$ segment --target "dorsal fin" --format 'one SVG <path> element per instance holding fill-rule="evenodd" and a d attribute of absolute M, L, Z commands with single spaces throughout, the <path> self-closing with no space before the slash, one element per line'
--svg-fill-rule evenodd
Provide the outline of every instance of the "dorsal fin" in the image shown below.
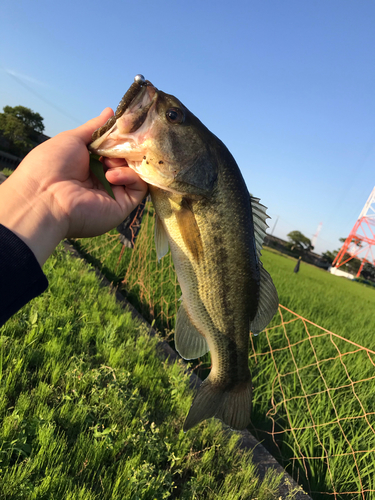
<path fill-rule="evenodd" d="M 267 225 L 266 221 L 269 217 L 266 212 L 267 208 L 263 205 L 259 203 L 260 199 L 250 196 L 251 205 L 253 217 L 254 230 L 254 234 L 256 242 L 256 251 L 259 262 L 259 258 L 260 259 L 263 242 L 266 235 L 266 230 L 269 226 Z"/>
<path fill-rule="evenodd" d="M 263 265 L 260 260 L 262 248 L 268 226 L 266 221 L 269 217 L 266 212 L 267 208 L 263 205 L 259 203 L 260 199 L 250 196 L 253 217 L 254 233 L 256 244 L 256 251 L 260 272 L 260 282 L 259 301 L 256 315 L 251 323 L 250 328 L 253 333 L 259 333 L 269 324 L 278 309 L 279 301 L 277 292 L 271 277 L 267 271 L 263 267 Z"/>

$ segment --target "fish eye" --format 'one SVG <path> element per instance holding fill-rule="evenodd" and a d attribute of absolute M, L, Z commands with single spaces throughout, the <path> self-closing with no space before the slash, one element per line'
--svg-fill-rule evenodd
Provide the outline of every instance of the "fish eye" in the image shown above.
<path fill-rule="evenodd" d="M 185 117 L 183 112 L 181 109 L 177 108 L 171 108 L 167 110 L 166 115 L 167 120 L 171 123 L 175 124 L 179 124 L 183 122 Z"/>

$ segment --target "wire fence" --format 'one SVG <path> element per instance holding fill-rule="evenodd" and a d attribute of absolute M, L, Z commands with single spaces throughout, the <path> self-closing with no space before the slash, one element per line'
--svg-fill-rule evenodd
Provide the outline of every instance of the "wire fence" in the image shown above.
<path fill-rule="evenodd" d="M 255 338 L 251 336 L 252 352 L 250 358 L 260 373 L 265 367 L 265 372 L 257 378 L 263 385 L 266 377 L 271 388 L 268 409 L 264 406 L 263 397 L 258 396 L 268 424 L 257 428 L 257 422 L 253 422 L 253 430 L 258 436 L 267 435 L 274 454 L 314 498 L 372 498 L 375 492 L 375 419 L 374 404 L 375 352 L 357 344 L 319 326 L 280 304 L 277 324 L 265 330 L 262 345 L 255 345 Z"/>
<path fill-rule="evenodd" d="M 254 392 L 251 431 L 268 449 L 313 498 L 358 499 L 375 498 L 375 352 L 325 329 L 281 305 L 278 312 L 267 329 L 258 336 L 251 335 L 251 346 L 249 360 L 253 378 Z M 172 331 L 181 294 L 170 253 L 158 263 L 153 242 L 154 214 L 152 205 L 146 204 L 142 225 L 133 250 L 123 247 L 116 232 L 89 240 L 80 240 L 75 243 L 114 283 L 124 287 L 128 298 L 149 321 L 155 320 L 155 324 L 173 342 Z M 207 355 L 196 363 L 197 373 L 203 378 L 209 371 L 211 357 Z"/>

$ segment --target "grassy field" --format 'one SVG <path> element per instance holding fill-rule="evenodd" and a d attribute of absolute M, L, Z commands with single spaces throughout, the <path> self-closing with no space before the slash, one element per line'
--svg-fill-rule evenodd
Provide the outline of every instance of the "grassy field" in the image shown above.
<path fill-rule="evenodd" d="M 178 307 L 178 301 L 181 294 L 170 253 L 158 262 L 155 249 L 153 244 L 154 210 L 151 204 L 147 204 L 139 235 L 134 249 L 124 248 L 119 240 L 118 233 L 115 229 L 108 234 L 96 238 L 75 240 L 74 244 L 85 257 L 90 262 L 99 268 L 114 285 L 120 287 L 128 299 L 150 323 L 155 320 L 157 327 L 165 333 L 165 329 L 173 329 L 175 322 L 175 317 Z"/>
<path fill-rule="evenodd" d="M 192 399 L 186 375 L 179 364 L 167 365 L 156 356 L 156 339 L 151 339 L 145 330 L 120 307 L 107 289 L 101 287 L 94 273 L 88 271 L 86 263 L 71 257 L 59 247 L 43 268 L 49 280 L 49 288 L 45 293 L 27 305 L 0 329 L 0 499 L 76 500 L 219 499 L 274 499 L 279 478 L 270 473 L 263 482 L 258 479 L 249 453 L 237 453 L 235 436 L 226 439 L 218 422 L 207 422 L 184 434 L 181 429 Z"/>
<path fill-rule="evenodd" d="M 250 352 L 250 363 L 254 384 L 254 399 L 251 431 L 262 440 L 277 458 L 304 486 L 315 498 L 326 498 L 333 494 L 339 499 L 375 498 L 375 421 L 373 411 L 375 404 L 374 371 L 375 357 L 370 353 L 304 322 L 284 311 L 282 323 L 280 315 L 274 317 L 269 330 L 253 338 L 254 351 Z M 295 260 L 265 249 L 262 258 L 265 267 L 271 274 L 278 290 L 280 303 L 316 324 L 360 345 L 375 350 L 375 288 L 334 276 L 313 266 L 303 263 L 298 274 L 293 273 Z M 92 240 L 80 240 L 77 244 L 117 285 L 123 281 L 128 297 L 148 320 L 156 319 L 159 328 L 173 329 L 180 293 L 169 254 L 157 264 L 153 243 L 152 217 L 145 217 L 135 250 L 122 250 L 115 233 Z M 209 355 L 198 361 L 198 374 L 204 378 L 209 371 L 210 361 Z"/>
<path fill-rule="evenodd" d="M 254 351 L 249 358 L 253 376 L 254 392 L 251 431 L 258 439 L 266 441 L 268 448 L 293 476 L 297 478 L 314 498 L 325 498 L 334 492 L 338 493 L 335 498 L 363 498 L 362 493 L 367 490 L 366 498 L 374 498 L 375 488 L 375 421 L 373 408 L 375 404 L 375 355 L 342 340 L 298 319 L 290 323 L 287 322 L 296 318 L 290 314 L 284 314 L 284 323 L 261 334 L 253 339 Z M 340 495 L 341 492 L 350 492 L 346 495 Z"/>
<path fill-rule="evenodd" d="M 9 177 L 13 172 L 14 171 L 8 168 L 3 168 L 0 172 L 1 173 L 7 177 Z"/>
<path fill-rule="evenodd" d="M 265 267 L 271 274 L 279 294 L 280 303 L 317 324 L 344 337 L 369 348 L 375 350 L 375 288 L 373 287 L 332 275 L 326 271 L 302 262 L 299 273 L 293 273 L 296 260 L 278 253 L 265 249 L 262 258 Z"/>

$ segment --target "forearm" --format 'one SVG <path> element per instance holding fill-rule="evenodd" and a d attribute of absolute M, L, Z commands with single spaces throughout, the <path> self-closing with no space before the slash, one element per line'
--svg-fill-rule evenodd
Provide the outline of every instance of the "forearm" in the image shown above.
<path fill-rule="evenodd" d="M 48 287 L 48 282 L 40 267 L 34 255 L 26 244 L 11 231 L 0 224 L 0 240 L 1 244 L 0 251 L 0 327 L 16 312 L 29 301 L 43 292 Z"/>

